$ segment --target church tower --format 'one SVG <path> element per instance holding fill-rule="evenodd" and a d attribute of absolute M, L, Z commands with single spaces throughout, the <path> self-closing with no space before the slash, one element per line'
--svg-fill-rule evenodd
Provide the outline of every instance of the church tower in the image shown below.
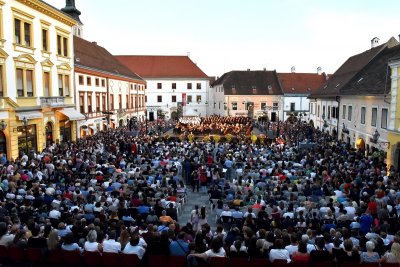
<path fill-rule="evenodd" d="M 81 14 L 81 12 L 76 8 L 75 4 L 75 0 L 66 0 L 66 6 L 60 10 L 62 11 L 75 19 L 78 23 L 77 25 L 73 27 L 73 31 L 74 35 L 79 37 L 83 38 L 83 24 L 80 19 L 79 17 Z"/>

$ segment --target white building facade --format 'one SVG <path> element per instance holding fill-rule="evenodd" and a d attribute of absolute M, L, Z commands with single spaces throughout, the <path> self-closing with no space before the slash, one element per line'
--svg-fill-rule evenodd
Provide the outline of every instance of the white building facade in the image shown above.
<path fill-rule="evenodd" d="M 146 78 L 147 87 L 146 94 L 147 118 L 151 121 L 156 120 L 162 117 L 166 119 L 176 119 L 178 115 L 178 105 L 182 104 L 182 110 L 183 116 L 188 110 L 192 110 L 200 116 L 205 116 L 209 115 L 208 104 L 209 92 L 210 88 L 209 83 L 209 77 L 201 79 L 199 78 L 169 79 L 161 78 L 157 79 L 153 78 Z"/>

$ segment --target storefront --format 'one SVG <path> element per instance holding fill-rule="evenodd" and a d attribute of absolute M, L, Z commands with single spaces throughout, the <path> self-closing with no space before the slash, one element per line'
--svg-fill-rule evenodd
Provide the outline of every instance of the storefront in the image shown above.
<path fill-rule="evenodd" d="M 48 122 L 45 127 L 46 141 L 46 145 L 50 145 L 54 142 L 53 135 L 53 127 L 51 122 Z"/>
<path fill-rule="evenodd" d="M 17 127 L 18 139 L 18 150 L 19 154 L 25 153 L 28 154 L 32 150 L 37 152 L 37 134 L 36 127 L 35 123 L 30 125 L 23 126 L 19 126 Z"/>
<path fill-rule="evenodd" d="M 59 122 L 60 128 L 60 142 L 68 142 L 72 140 L 71 127 L 71 122 L 69 121 L 64 120 Z"/>

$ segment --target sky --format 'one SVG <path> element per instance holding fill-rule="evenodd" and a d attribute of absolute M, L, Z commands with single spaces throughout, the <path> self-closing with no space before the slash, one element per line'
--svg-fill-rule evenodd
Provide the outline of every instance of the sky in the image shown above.
<path fill-rule="evenodd" d="M 115 55 L 188 55 L 208 76 L 219 76 L 232 70 L 276 70 L 280 72 L 290 72 L 293 65 L 297 72 L 316 72 L 319 66 L 325 72 L 331 74 L 343 64 L 347 58 L 371 48 L 371 39 L 377 36 L 382 44 L 394 36 L 398 41 L 400 32 L 400 1 L 394 0 L 379 1 L 373 0 L 257 0 L 82 0 L 75 0 L 76 6 L 82 13 L 80 18 L 84 25 L 84 38 L 90 41 L 95 41 Z M 44 0 L 57 8 L 65 7 L 65 0 Z"/>

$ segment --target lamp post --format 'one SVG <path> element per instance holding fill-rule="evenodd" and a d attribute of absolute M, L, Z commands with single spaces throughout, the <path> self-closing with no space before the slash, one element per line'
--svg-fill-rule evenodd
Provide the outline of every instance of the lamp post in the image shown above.
<path fill-rule="evenodd" d="M 25 128 L 25 150 L 27 156 L 28 154 L 28 119 L 25 117 L 24 116 L 22 120 Z"/>

